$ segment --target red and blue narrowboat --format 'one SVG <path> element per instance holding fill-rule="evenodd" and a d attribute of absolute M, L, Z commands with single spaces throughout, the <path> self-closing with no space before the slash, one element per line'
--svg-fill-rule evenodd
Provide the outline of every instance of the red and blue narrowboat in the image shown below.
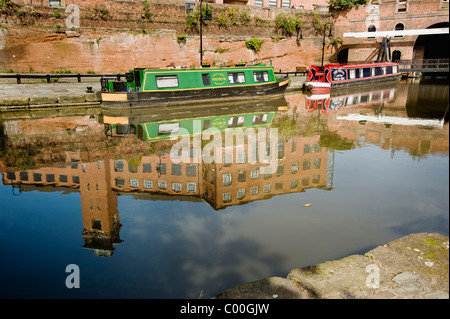
<path fill-rule="evenodd" d="M 327 92 L 332 89 L 358 86 L 363 85 L 371 85 L 376 82 L 381 83 L 385 83 L 389 81 L 398 81 L 401 76 L 398 63 L 392 62 L 375 62 L 377 63 L 357 64 L 329 64 L 321 66 L 312 65 L 308 71 L 307 78 L 304 84 L 304 89 L 313 92 Z"/>

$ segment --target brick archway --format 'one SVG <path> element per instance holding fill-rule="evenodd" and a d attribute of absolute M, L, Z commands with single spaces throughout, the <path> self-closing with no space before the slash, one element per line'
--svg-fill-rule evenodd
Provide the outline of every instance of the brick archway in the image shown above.
<path fill-rule="evenodd" d="M 449 59 L 449 34 L 437 34 L 435 35 L 422 35 L 418 36 L 415 42 L 413 51 L 413 55 L 414 59 Z M 426 29 L 450 27 L 448 22 L 434 24 Z"/>

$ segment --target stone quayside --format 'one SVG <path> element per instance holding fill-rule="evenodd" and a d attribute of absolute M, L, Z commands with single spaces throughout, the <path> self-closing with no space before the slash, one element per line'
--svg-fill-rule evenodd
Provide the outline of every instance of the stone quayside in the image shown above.
<path fill-rule="evenodd" d="M 418 233 L 409 235 L 377 247 L 362 255 L 353 255 L 339 260 L 329 261 L 316 265 L 291 270 L 286 278 L 272 277 L 245 284 L 228 289 L 218 295 L 212 299 L 449 299 L 449 238 L 436 233 Z"/>

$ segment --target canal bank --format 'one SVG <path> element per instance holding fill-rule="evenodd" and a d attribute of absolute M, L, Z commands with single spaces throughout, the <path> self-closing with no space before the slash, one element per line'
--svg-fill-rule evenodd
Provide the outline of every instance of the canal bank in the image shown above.
<path fill-rule="evenodd" d="M 217 295 L 214 299 L 449 299 L 449 238 L 436 233 L 415 233 L 374 248 L 363 255 L 352 255 L 338 260 L 328 261 L 321 264 L 294 269 L 289 272 L 286 278 L 278 277 L 272 277 L 263 279 L 231 288 Z"/>
<path fill-rule="evenodd" d="M 19 110 L 75 106 L 90 105 L 100 105 L 101 101 L 100 90 L 101 88 L 100 81 L 91 81 L 82 83 L 72 82 L 43 83 L 41 82 L 19 84 L 7 83 L 0 84 L 0 111 Z M 291 82 L 287 90 L 293 90 L 302 89 L 305 78 L 304 76 L 290 76 Z"/>
<path fill-rule="evenodd" d="M 89 104 L 94 105 L 100 105 L 100 83 L 94 82 L 90 83 L 59 83 L 9 84 L 4 84 L 0 85 L 0 111 L 18 110 L 44 108 L 64 107 L 85 105 Z M 88 87 L 91 87 L 93 93 L 89 93 Z"/>

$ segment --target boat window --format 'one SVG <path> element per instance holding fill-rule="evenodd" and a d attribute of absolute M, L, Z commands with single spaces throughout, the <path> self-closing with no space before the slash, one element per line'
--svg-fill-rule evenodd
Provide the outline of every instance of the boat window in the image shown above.
<path fill-rule="evenodd" d="M 245 76 L 243 72 L 238 72 L 234 73 L 228 73 L 228 79 L 230 84 L 237 83 L 245 83 Z"/>
<path fill-rule="evenodd" d="M 382 73 L 382 75 L 386 75 L 386 67 L 382 67 L 381 69 Z"/>
<path fill-rule="evenodd" d="M 392 67 L 392 73 L 397 73 L 397 66 L 395 65 L 393 66 Z"/>
<path fill-rule="evenodd" d="M 349 72 L 349 78 L 351 79 L 355 79 L 355 69 L 350 69 Z"/>
<path fill-rule="evenodd" d="M 202 77 L 203 85 L 210 85 L 211 83 L 210 78 L 210 74 L 202 74 Z"/>
<path fill-rule="evenodd" d="M 158 88 L 169 88 L 178 87 L 178 79 L 177 75 L 173 75 L 169 76 L 156 76 L 156 83 Z"/>
<path fill-rule="evenodd" d="M 266 71 L 257 71 L 259 72 L 254 72 L 254 81 L 257 82 L 268 82 L 269 80 L 268 72 Z"/>
<path fill-rule="evenodd" d="M 179 133 L 180 123 L 176 122 L 178 123 L 169 123 L 159 124 L 158 129 L 158 135 L 168 134 L 175 133 Z"/>
<path fill-rule="evenodd" d="M 370 72 L 371 76 L 375 76 L 375 68 L 370 68 Z"/>
<path fill-rule="evenodd" d="M 359 78 L 365 77 L 364 76 L 364 72 L 363 74 L 364 69 L 362 68 L 360 69 L 359 70 Z"/>
<path fill-rule="evenodd" d="M 257 114 L 259 115 L 254 115 L 253 120 L 253 124 L 260 124 L 265 123 L 267 122 L 268 114 Z"/>

